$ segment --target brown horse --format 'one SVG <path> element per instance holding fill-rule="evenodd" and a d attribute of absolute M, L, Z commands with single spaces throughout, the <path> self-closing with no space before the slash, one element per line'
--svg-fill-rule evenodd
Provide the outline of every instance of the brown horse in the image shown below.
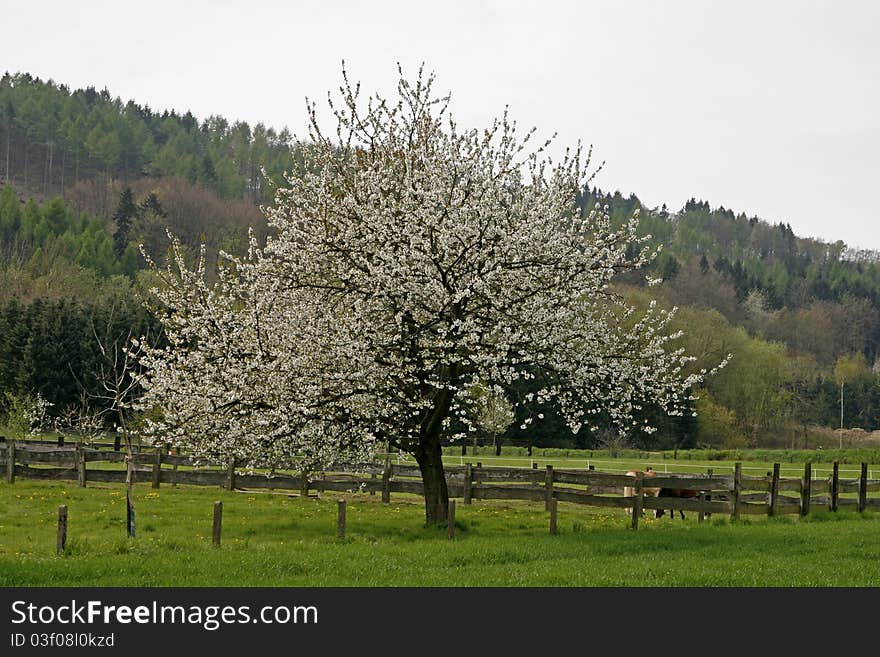
<path fill-rule="evenodd" d="M 657 497 L 672 498 L 694 498 L 699 496 L 700 491 L 688 489 L 660 488 Z M 662 508 L 655 510 L 655 518 L 659 518 L 663 516 L 665 512 Z M 679 512 L 683 521 L 685 517 L 683 510 L 679 509 Z M 674 510 L 670 508 L 670 518 L 674 519 Z"/>
<path fill-rule="evenodd" d="M 645 471 L 635 470 L 626 471 L 626 476 L 636 477 L 639 473 L 643 474 L 644 478 L 651 478 L 656 476 L 656 474 L 649 466 Z M 657 497 L 660 493 L 662 489 L 660 488 L 653 488 L 643 487 L 643 496 L 648 497 Z M 635 493 L 635 488 L 630 486 L 625 486 L 623 489 L 623 497 L 633 497 Z M 633 512 L 633 507 L 626 507 L 625 510 L 631 516 Z"/>

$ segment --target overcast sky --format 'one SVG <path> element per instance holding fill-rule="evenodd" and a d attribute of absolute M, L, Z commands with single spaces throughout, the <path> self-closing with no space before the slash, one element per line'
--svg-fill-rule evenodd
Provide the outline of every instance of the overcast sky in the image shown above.
<path fill-rule="evenodd" d="M 509 105 L 512 117 L 547 136 L 557 131 L 560 147 L 581 140 L 594 145 L 595 158 L 606 163 L 596 182 L 601 188 L 637 194 L 646 205 L 678 209 L 692 196 L 770 221 L 790 223 L 797 234 L 880 250 L 880 225 L 875 200 L 880 173 L 880 3 L 846 1 L 628 2 L 486 1 L 399 2 L 309 1 L 77 1 L 47 2 L 0 0 L 0 69 L 27 72 L 75 87 L 93 85 L 157 109 L 191 110 L 199 119 L 215 113 L 305 134 L 304 96 L 321 99 L 340 82 L 340 60 L 367 90 L 389 90 L 396 77 L 396 61 L 412 72 L 423 62 L 436 73 L 438 89 L 453 92 L 452 110 L 461 125 L 483 125 Z"/>

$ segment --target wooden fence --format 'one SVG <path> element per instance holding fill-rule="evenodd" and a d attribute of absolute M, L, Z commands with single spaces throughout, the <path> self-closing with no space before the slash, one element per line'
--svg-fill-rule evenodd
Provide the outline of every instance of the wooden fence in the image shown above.
<path fill-rule="evenodd" d="M 803 477 L 780 477 L 780 464 L 775 464 L 772 473 L 759 477 L 743 475 L 741 465 L 737 463 L 733 474 L 688 474 L 658 473 L 650 479 L 592 470 L 544 468 L 482 467 L 480 463 L 445 466 L 449 496 L 470 505 L 473 500 L 499 499 L 544 502 L 547 510 L 555 509 L 555 501 L 603 507 L 632 509 L 632 527 L 637 527 L 642 510 L 696 512 L 701 521 L 710 514 L 728 514 L 734 519 L 747 514 L 807 514 L 814 508 L 865 510 L 880 510 L 880 497 L 869 497 L 867 493 L 880 492 L 880 479 L 869 479 L 867 464 L 862 464 L 859 478 L 841 479 L 836 462 L 829 477 L 813 478 L 810 464 L 805 464 Z M 341 464 L 321 473 L 298 473 L 250 474 L 237 470 L 234 463 L 207 465 L 188 456 L 167 454 L 163 449 L 143 450 L 133 455 L 135 481 L 158 488 L 163 484 L 211 485 L 232 489 L 277 489 L 298 491 L 301 496 L 329 491 L 379 493 L 387 504 L 392 493 L 424 494 L 420 471 L 415 465 L 393 463 L 386 457 L 384 463 Z M 91 482 L 125 482 L 125 468 L 88 467 L 92 464 L 124 464 L 126 453 L 92 448 L 81 445 L 61 447 L 0 441 L 0 463 L 5 464 L 6 481 L 13 484 L 17 477 L 76 481 L 82 487 Z M 665 488 L 694 491 L 694 498 L 656 497 L 644 495 L 645 488 Z M 624 486 L 634 488 L 634 496 L 622 496 Z"/>

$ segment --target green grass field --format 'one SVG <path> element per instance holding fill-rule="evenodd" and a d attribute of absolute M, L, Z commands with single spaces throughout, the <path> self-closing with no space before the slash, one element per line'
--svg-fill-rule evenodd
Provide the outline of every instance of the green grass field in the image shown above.
<path fill-rule="evenodd" d="M 142 483 L 135 487 L 138 539 L 125 538 L 125 497 L 123 485 L 93 484 L 81 489 L 71 482 L 55 483 L 18 479 L 15 484 L 0 483 L 0 586 L 676 586 L 880 586 L 880 514 L 818 512 L 805 519 L 752 517 L 735 523 L 717 515 L 701 524 L 692 513 L 685 522 L 645 518 L 637 532 L 627 529 L 628 517 L 621 511 L 559 504 L 559 535 L 548 535 L 548 517 L 541 504 L 479 501 L 470 506 L 458 505 L 456 541 L 448 541 L 444 529 L 425 528 L 422 502 L 415 496 L 395 495 L 390 505 L 381 505 L 379 496 L 349 495 L 346 539 L 336 539 L 337 493 L 304 500 L 282 494 L 234 492 L 209 487 L 164 486 L 157 491 Z M 58 505 L 69 507 L 69 539 L 65 555 L 54 555 Z M 210 544 L 213 501 L 224 502 L 222 547 Z"/>

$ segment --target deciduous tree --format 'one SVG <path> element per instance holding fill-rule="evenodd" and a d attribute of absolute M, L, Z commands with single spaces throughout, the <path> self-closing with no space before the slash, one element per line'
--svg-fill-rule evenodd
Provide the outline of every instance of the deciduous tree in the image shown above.
<path fill-rule="evenodd" d="M 401 75 L 395 99 L 373 96 L 364 103 L 345 75 L 339 97 L 330 103 L 337 125 L 329 135 L 321 128 L 314 102 L 309 105 L 311 147 L 304 150 L 304 174 L 288 177 L 267 214 L 273 233 L 263 246 L 252 240 L 248 257 L 228 257 L 215 285 L 207 283 L 204 261 L 190 269 L 178 241 L 154 291 L 165 308 L 162 318 L 170 345 L 162 350 L 146 347 L 143 408 L 154 411 L 148 430 L 210 459 L 234 457 L 251 466 L 273 466 L 298 456 L 304 467 L 319 467 L 343 454 L 366 455 L 385 441 L 415 456 L 422 475 L 428 524 L 446 520 L 448 494 L 441 456 L 441 437 L 450 437 L 454 418 L 470 427 L 471 386 L 482 384 L 505 392 L 524 379 L 538 381 L 537 391 L 516 403 L 525 406 L 553 401 L 575 431 L 603 416 L 627 433 L 653 429 L 632 419 L 643 403 L 654 403 L 677 415 L 707 371 L 687 372 L 690 359 L 673 341 L 680 335 L 667 329 L 671 314 L 653 305 L 638 314 L 612 291 L 614 275 L 641 267 L 656 255 L 637 235 L 637 216 L 615 230 L 605 207 L 579 214 L 574 203 L 595 172 L 588 151 L 576 145 L 555 162 L 547 153 L 548 142 L 534 145 L 534 130 L 522 135 L 506 112 L 484 129 L 461 129 L 448 113 L 449 98 L 435 95 L 433 76 L 420 73 L 413 82 Z"/>

